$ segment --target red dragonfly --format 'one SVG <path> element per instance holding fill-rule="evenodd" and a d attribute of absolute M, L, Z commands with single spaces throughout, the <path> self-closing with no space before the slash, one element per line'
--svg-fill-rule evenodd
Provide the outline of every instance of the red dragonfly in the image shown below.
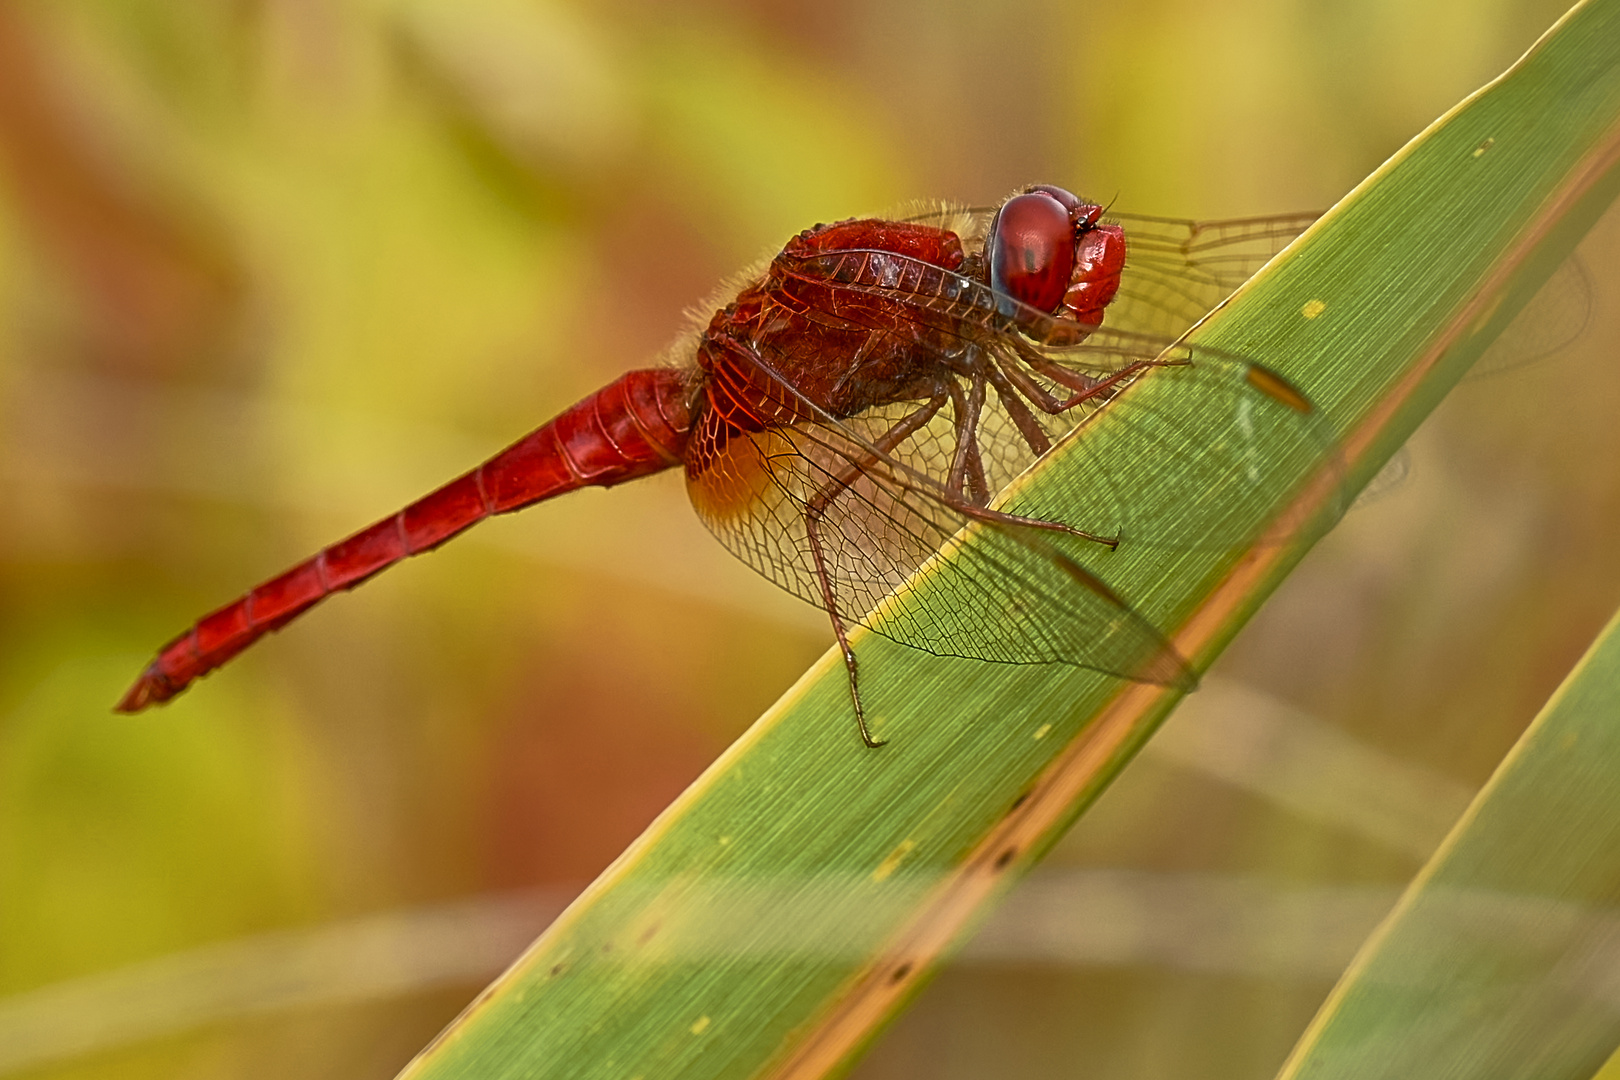
<path fill-rule="evenodd" d="M 1267 480 L 1257 462 L 1329 453 L 1319 412 L 1301 391 L 1262 363 L 1172 343 L 1315 218 L 1310 214 L 1206 223 L 1115 215 L 1056 186 L 1028 187 L 992 209 L 940 209 L 896 219 L 857 219 L 813 227 L 797 235 L 682 348 L 689 364 L 632 371 L 573 406 L 482 465 L 206 616 L 164 647 L 116 707 L 130 713 L 165 700 L 336 591 L 350 589 L 394 563 L 436 547 L 489 515 L 510 512 L 585 486 L 609 486 L 680 466 L 696 513 L 733 553 L 776 584 L 826 610 L 846 664 L 858 730 L 867 747 L 881 746 L 867 724 L 848 629 L 854 622 L 931 653 L 1007 662 L 1065 662 L 1140 681 L 1193 688 L 1197 678 L 1164 636 L 1080 560 L 1122 541 L 1237 544 L 1221 517 Z M 1141 429 L 1148 476 L 1175 477 L 1175 498 L 1143 497 L 1140 479 L 1122 480 L 1118 463 L 1096 462 L 1097 521 L 1066 523 L 992 504 L 996 493 L 1065 434 L 1093 419 L 1114 416 Z M 1193 449 L 1149 406 L 1134 408 L 1129 388 L 1155 368 L 1196 382 L 1199 422 L 1225 434 Z M 948 601 L 895 591 L 969 523 L 980 534 L 936 568 L 957 581 Z M 1133 508 L 1180 502 L 1176 525 L 1132 518 Z M 1194 473 L 1165 467 L 1167 460 L 1198 456 Z"/>

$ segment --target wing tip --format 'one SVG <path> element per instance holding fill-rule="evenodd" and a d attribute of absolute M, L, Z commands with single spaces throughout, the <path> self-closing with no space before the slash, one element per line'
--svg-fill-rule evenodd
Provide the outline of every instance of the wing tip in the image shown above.
<path fill-rule="evenodd" d="M 1133 680 L 1167 687 L 1184 695 L 1198 690 L 1200 683 L 1199 675 L 1189 662 L 1172 647 L 1167 645 L 1149 659 Z"/>

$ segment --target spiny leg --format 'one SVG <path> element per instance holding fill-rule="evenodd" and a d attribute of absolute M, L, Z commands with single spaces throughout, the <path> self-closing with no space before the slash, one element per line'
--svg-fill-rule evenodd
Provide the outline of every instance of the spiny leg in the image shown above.
<path fill-rule="evenodd" d="M 852 700 L 861 737 L 867 748 L 878 748 L 886 741 L 873 739 L 866 722 L 858 688 L 857 660 L 851 647 L 826 565 L 820 533 L 820 523 L 836 498 L 883 455 L 888 453 L 928 423 L 943 407 L 949 395 L 941 389 L 926 403 L 900 420 L 887 432 L 874 442 L 872 449 L 851 460 L 807 502 L 805 514 L 806 530 L 819 587 L 847 668 Z"/>
<path fill-rule="evenodd" d="M 1020 396 L 1020 392 L 1009 379 L 1009 372 L 999 365 L 992 363 L 985 367 L 984 374 L 996 391 L 1010 418 L 1032 452 L 1038 457 L 1050 450 L 1052 445 L 1051 440 Z"/>
<path fill-rule="evenodd" d="M 1009 377 L 1015 373 L 995 364 L 985 366 L 984 375 L 995 389 L 1006 411 L 1032 451 L 1039 457 L 1051 449 L 1051 440 L 1020 396 L 1022 389 Z M 1117 548 L 1119 537 L 1102 536 L 1061 523 L 995 511 L 968 503 L 957 496 L 953 503 L 948 495 L 947 501 L 954 509 L 972 519 L 1006 525 L 1022 526 L 1060 532 L 1103 545 L 1112 550 Z M 1015 372 L 1039 393 L 1041 389 L 1020 372 Z"/>
<path fill-rule="evenodd" d="M 974 520 L 1000 525 L 1025 527 L 1061 533 L 1099 544 L 1115 551 L 1119 543 L 1119 536 L 1102 536 L 1059 522 L 1013 514 L 961 502 L 947 501 L 948 505 L 964 516 Z"/>
<path fill-rule="evenodd" d="M 1025 362 L 1032 368 L 1062 386 L 1075 392 L 1072 396 L 1062 399 L 1048 392 L 1015 365 L 1004 365 L 1003 370 L 1011 383 L 1038 408 L 1051 415 L 1061 414 L 1086 401 L 1109 394 L 1150 367 L 1167 366 L 1144 360 L 1132 362 L 1119 370 L 1101 378 L 1094 378 L 1043 359 L 1025 358 Z"/>
<path fill-rule="evenodd" d="M 1148 368 L 1164 366 L 1179 366 L 1189 361 L 1160 362 L 1151 360 L 1135 361 L 1102 378 L 1094 378 L 1062 367 L 1043 358 L 1025 356 L 1024 360 L 1028 365 L 1064 387 L 1076 391 L 1068 400 L 1049 393 L 1015 363 L 1000 357 L 986 373 L 1022 432 L 1026 423 L 1038 427 L 1033 415 L 1020 399 L 1020 394 L 1048 415 L 1059 415 L 1086 401 L 1112 392 Z M 1009 516 L 1004 523 L 1032 525 L 1066 532 L 1103 544 L 1113 550 L 1118 548 L 1119 536 L 1103 537 L 1057 523 L 1028 518 L 1015 520 Z M 1026 432 L 1026 440 L 1037 453 L 1044 453 Z"/>

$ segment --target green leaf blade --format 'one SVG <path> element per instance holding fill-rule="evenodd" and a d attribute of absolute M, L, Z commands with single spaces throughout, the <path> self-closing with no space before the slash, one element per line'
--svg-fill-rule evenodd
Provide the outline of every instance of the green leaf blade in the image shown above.
<path fill-rule="evenodd" d="M 1620 621 L 1618 614 L 1540 714 L 1347 973 L 1281 1074 L 1284 1080 L 1322 1080 L 1410 1076 L 1584 1078 L 1594 1075 L 1620 1041 L 1620 994 L 1614 974 L 1620 955 L 1620 873 L 1613 856 L 1620 847 L 1620 785 L 1614 784 L 1620 746 Z"/>
<path fill-rule="evenodd" d="M 864 632 L 855 639 L 872 722 L 890 746 L 866 752 L 856 739 L 842 663 L 830 652 L 643 835 L 461 1020 L 405 1072 L 409 1077 L 675 1077 L 816 1076 L 846 1064 L 917 988 L 923 974 L 1107 784 L 1175 704 L 1178 692 L 1057 665 L 1013 666 L 932 657 Z M 1320 404 L 1342 448 L 1338 462 L 1309 461 L 1293 451 L 1273 464 L 1278 490 L 1251 508 L 1256 535 L 1273 523 L 1323 516 L 1374 473 L 1463 372 L 1495 331 L 1614 195 L 1615 126 L 1620 122 L 1620 1 L 1583 4 L 1510 73 L 1445 117 L 1366 182 L 1194 334 L 1194 345 L 1263 359 Z M 1291 542 L 1257 544 L 1238 551 L 1144 545 L 1085 563 L 1203 669 L 1300 558 L 1314 535 L 1308 529 Z M 1066 521 L 1087 508 L 1098 458 L 1151 465 L 1125 426 L 1099 423 L 1056 451 L 1016 484 L 1012 496 Z M 1128 390 L 1137 406 L 1170 414 L 1201 407 L 1167 368 Z M 913 589 L 948 589 L 945 576 L 923 571 Z"/>

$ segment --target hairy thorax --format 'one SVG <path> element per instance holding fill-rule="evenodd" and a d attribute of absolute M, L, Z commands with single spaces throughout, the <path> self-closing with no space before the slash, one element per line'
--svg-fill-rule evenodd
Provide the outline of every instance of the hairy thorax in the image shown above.
<path fill-rule="evenodd" d="M 707 406 L 743 432 L 816 418 L 818 411 L 842 419 L 879 405 L 927 399 L 939 390 L 948 376 L 940 357 L 965 346 L 918 312 L 918 304 L 871 288 L 852 288 L 848 280 L 857 274 L 863 282 L 905 281 L 908 292 L 926 294 L 941 287 L 966 261 L 956 233 L 920 224 L 864 219 L 819 226 L 800 234 L 774 259 L 763 278 L 742 290 L 734 301 L 715 314 L 699 343 L 697 360 L 708 379 Z"/>

